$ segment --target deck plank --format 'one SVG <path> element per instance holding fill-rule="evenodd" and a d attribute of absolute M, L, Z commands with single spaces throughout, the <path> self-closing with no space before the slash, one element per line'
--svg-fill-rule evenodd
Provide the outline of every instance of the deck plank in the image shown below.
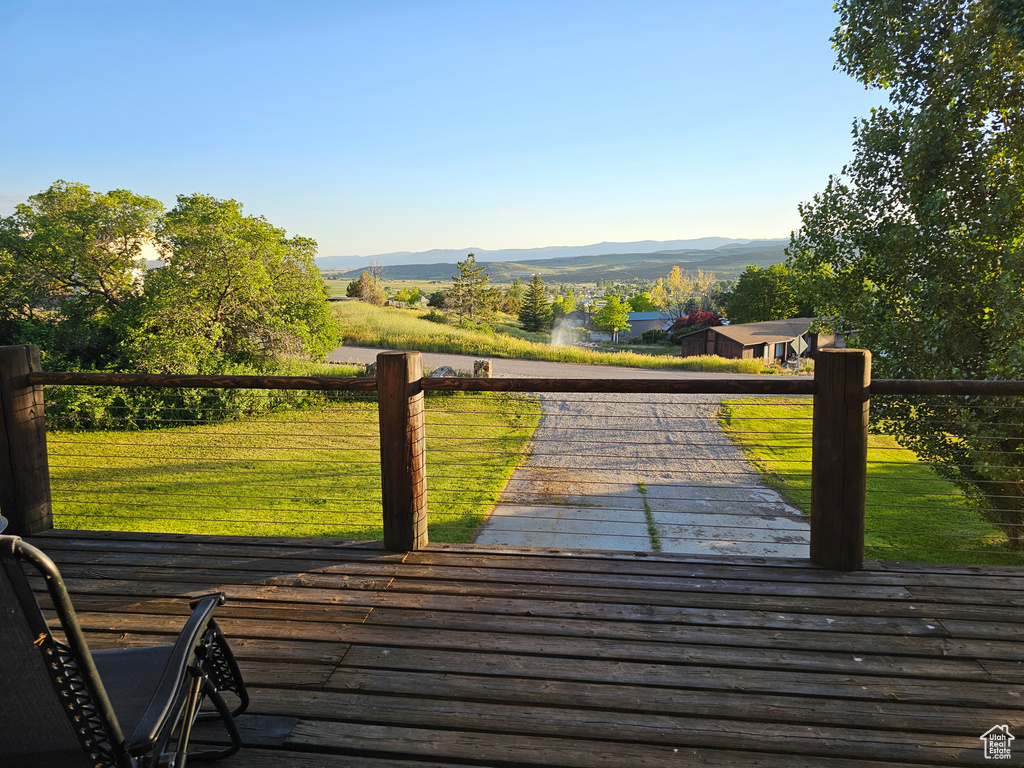
<path fill-rule="evenodd" d="M 188 614 L 188 597 L 215 588 L 230 596 L 218 613 L 254 697 L 241 726 L 247 745 L 225 768 L 277 766 L 380 768 L 673 765 L 857 768 L 986 764 L 979 736 L 997 723 L 1024 730 L 1024 569 L 918 564 L 873 564 L 851 575 L 823 571 L 803 561 L 488 548 L 444 544 L 406 555 L 384 552 L 378 544 L 329 540 L 56 531 L 33 539 L 62 569 L 90 643 L 96 648 L 164 643 Z"/>

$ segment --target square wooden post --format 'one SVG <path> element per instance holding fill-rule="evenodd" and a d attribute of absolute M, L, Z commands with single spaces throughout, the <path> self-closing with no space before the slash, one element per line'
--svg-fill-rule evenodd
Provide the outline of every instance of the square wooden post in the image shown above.
<path fill-rule="evenodd" d="M 33 345 L 0 347 L 0 511 L 9 523 L 5 533 L 26 536 L 53 529 L 43 396 L 43 386 L 28 384 L 27 373 L 41 370 L 39 349 Z"/>
<path fill-rule="evenodd" d="M 850 571 L 862 568 L 864 556 L 866 481 L 871 353 L 864 349 L 820 350 L 815 361 L 816 392 L 813 407 L 810 559 L 818 565 L 833 570 Z"/>
<path fill-rule="evenodd" d="M 379 413 L 384 539 L 385 548 L 394 551 L 412 551 L 425 547 L 428 541 L 426 491 L 424 407 L 424 395 L 420 383 L 422 376 L 422 358 L 419 352 L 382 352 L 377 357 L 377 386 Z"/>

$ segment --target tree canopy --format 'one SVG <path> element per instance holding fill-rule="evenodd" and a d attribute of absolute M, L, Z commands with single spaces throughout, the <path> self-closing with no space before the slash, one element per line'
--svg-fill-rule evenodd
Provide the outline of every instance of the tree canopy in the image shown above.
<path fill-rule="evenodd" d="M 666 317 L 677 319 L 683 317 L 694 308 L 707 304 L 706 308 L 711 309 L 711 298 L 716 286 L 716 279 L 714 273 L 706 273 L 699 268 L 695 274 L 686 273 L 678 266 L 674 266 L 666 278 L 658 280 L 650 292 L 649 298 L 652 304 L 663 311 Z"/>
<path fill-rule="evenodd" d="M 281 358 L 292 355 L 322 359 L 338 335 L 326 302 L 326 289 L 313 262 L 316 244 L 308 238 L 292 237 L 259 217 L 243 216 L 241 204 L 204 195 L 179 196 L 176 207 L 165 214 L 159 201 L 123 190 L 97 194 L 84 185 L 60 181 L 18 206 L 14 215 L 0 220 L 0 330 L 6 343 L 37 343 L 48 367 L 187 373 L 214 373 L 229 370 L 272 370 Z M 167 265 L 148 271 L 142 257 L 145 245 L 156 245 Z"/>
<path fill-rule="evenodd" d="M 876 376 L 890 378 L 1021 378 L 1024 373 L 1024 69 L 1024 20 L 1019 3 L 1008 0 L 839 0 L 839 25 L 833 38 L 840 68 L 869 87 L 887 89 L 889 102 L 855 124 L 853 159 L 812 201 L 800 206 L 802 226 L 793 234 L 789 251 L 792 265 L 813 288 L 817 312 L 825 323 L 874 353 Z M 968 491 L 988 496 L 1012 540 L 1019 541 L 1024 477 L 1019 451 L 990 451 L 993 445 L 1021 445 L 1024 430 L 995 409 L 961 403 L 956 408 L 904 398 L 876 400 L 879 418 L 887 419 L 904 444 L 937 463 Z"/>
<path fill-rule="evenodd" d="M 747 267 L 731 291 L 724 296 L 726 312 L 730 322 L 735 324 L 750 323 L 804 316 L 814 310 L 800 304 L 794 284 L 794 277 L 785 265 L 777 264 L 763 269 L 753 264 Z"/>
<path fill-rule="evenodd" d="M 607 298 L 606 304 L 592 315 L 592 321 L 595 328 L 612 333 L 614 339 L 618 331 L 628 330 L 632 327 L 628 320 L 629 305 L 623 303 L 617 295 L 612 295 Z"/>
<path fill-rule="evenodd" d="M 104 368 L 116 363 L 123 353 L 118 343 L 128 328 L 127 320 L 142 291 L 145 268 L 141 261 L 142 247 L 155 241 L 155 230 L 163 209 L 159 202 L 121 189 L 98 195 L 82 184 L 60 181 L 16 207 L 14 215 L 0 219 L 0 329 L 6 344 L 35 343 L 40 347 L 45 361 L 58 361 L 71 367 Z"/>
<path fill-rule="evenodd" d="M 661 307 L 653 302 L 650 292 L 645 291 L 633 294 L 626 300 L 632 312 L 645 312 L 658 311 Z"/>

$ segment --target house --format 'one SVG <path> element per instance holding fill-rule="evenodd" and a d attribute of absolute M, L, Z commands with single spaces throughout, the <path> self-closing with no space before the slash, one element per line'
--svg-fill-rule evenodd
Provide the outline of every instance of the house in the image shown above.
<path fill-rule="evenodd" d="M 813 318 L 794 318 L 734 325 L 727 325 L 703 328 L 681 339 L 681 356 L 716 355 L 724 358 L 778 360 L 784 361 L 795 355 L 814 356 L 819 349 L 837 346 L 833 335 L 809 331 Z"/>
<path fill-rule="evenodd" d="M 628 320 L 630 327 L 629 331 L 619 330 L 619 336 L 620 340 L 626 340 L 640 337 L 644 333 L 650 330 L 664 330 L 667 324 L 665 316 L 661 311 L 649 311 L 645 312 L 628 312 Z"/>

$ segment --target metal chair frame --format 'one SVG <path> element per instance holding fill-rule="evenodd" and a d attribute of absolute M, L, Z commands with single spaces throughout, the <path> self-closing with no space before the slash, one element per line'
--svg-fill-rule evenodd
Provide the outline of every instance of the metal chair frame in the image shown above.
<path fill-rule="evenodd" d="M 213 593 L 191 600 L 192 612 L 174 645 L 161 648 L 167 661 L 152 691 L 145 691 L 148 702 L 124 733 L 115 713 L 115 702 L 111 701 L 77 619 L 66 587 L 55 563 L 40 550 L 17 537 L 0 535 L 0 561 L 52 681 L 53 694 L 59 698 L 88 763 L 95 768 L 184 768 L 186 760 L 218 759 L 236 753 L 242 743 L 234 718 L 246 709 L 249 698 L 233 654 L 211 615 L 225 600 L 224 592 Z M 195 721 L 220 718 L 232 742 L 223 749 L 188 752 L 188 744 Z M 28 563 L 44 578 L 65 642 L 57 639 L 46 622 L 22 564 Z M 141 649 L 129 648 L 101 651 L 105 664 L 139 662 Z M 14 764 L 16 756 L 6 755 L 0 737 L 0 765 Z M 224 691 L 231 691 L 240 701 L 232 710 L 221 695 Z M 200 712 L 203 701 L 209 701 L 216 711 Z M 18 696 L 18 691 L 0 690 L 0 696 Z M 46 752 L 45 738 L 39 751 Z"/>

